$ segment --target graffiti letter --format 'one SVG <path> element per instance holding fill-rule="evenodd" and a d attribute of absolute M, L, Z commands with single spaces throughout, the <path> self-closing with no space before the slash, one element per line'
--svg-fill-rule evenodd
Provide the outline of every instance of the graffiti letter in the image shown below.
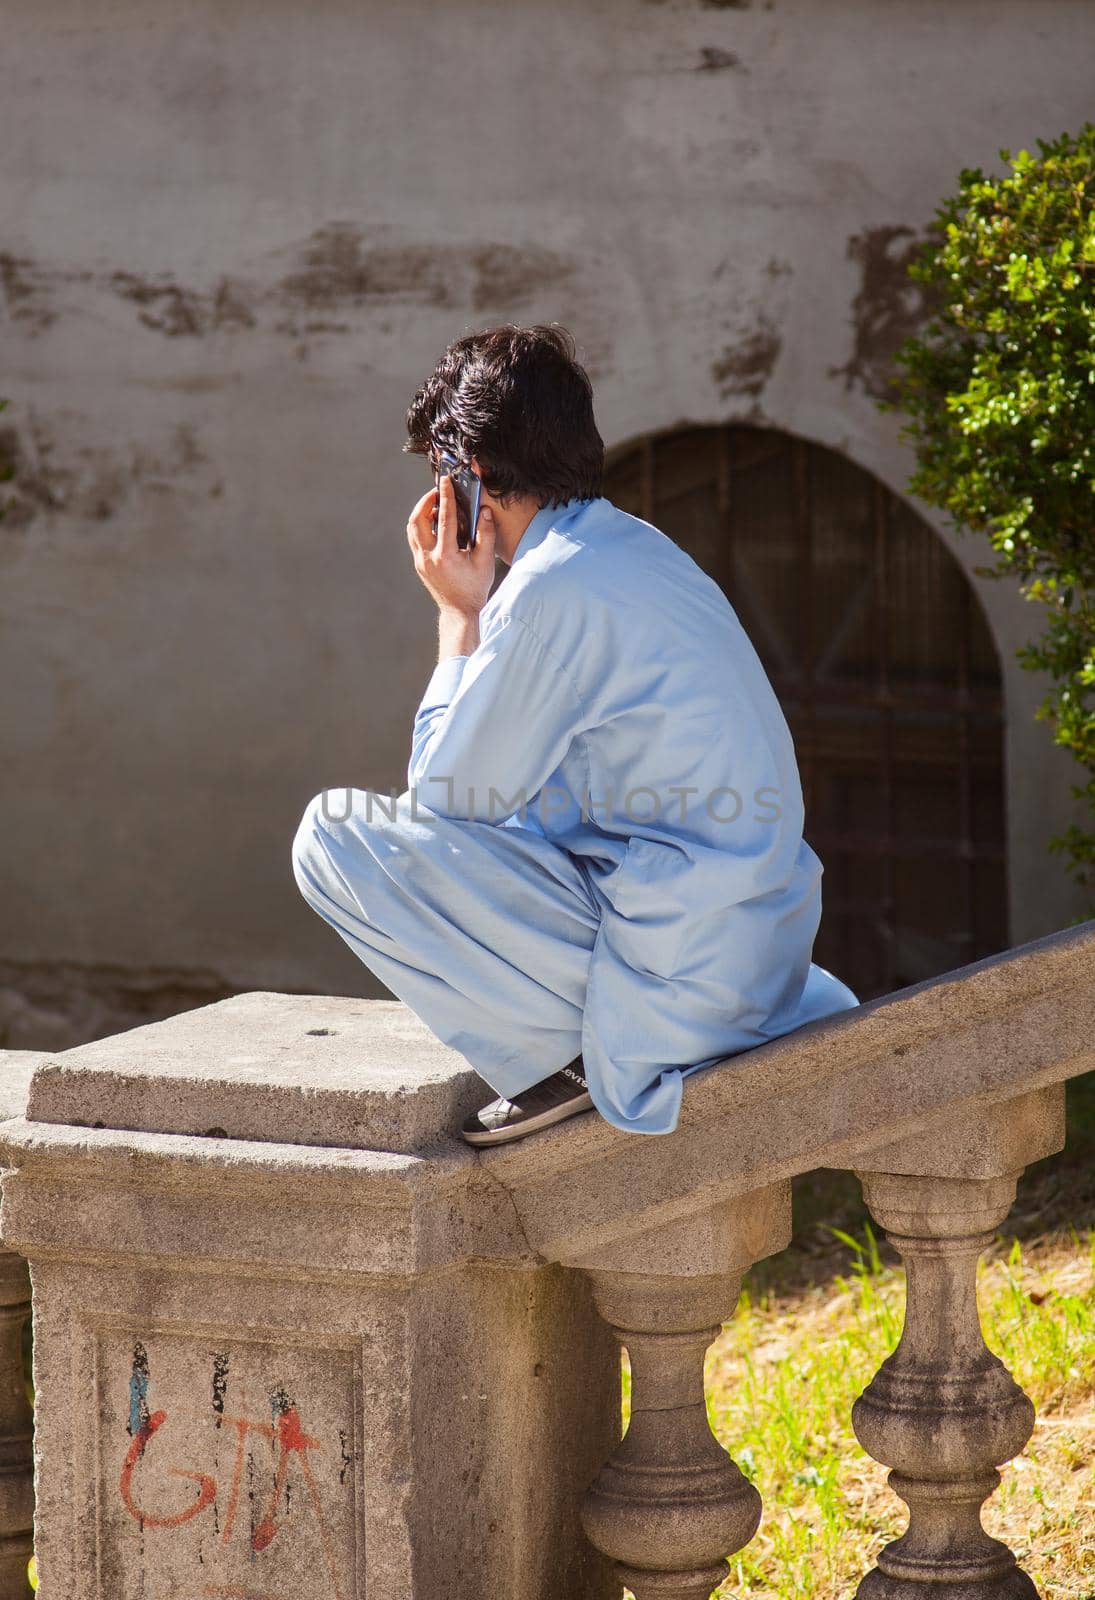
<path fill-rule="evenodd" d="M 130 1514 L 145 1528 L 174 1528 L 184 1524 L 201 1513 L 214 1501 L 217 1491 L 216 1481 L 208 1475 L 172 1467 L 168 1469 L 171 1475 L 197 1482 L 200 1486 L 197 1500 L 190 1506 L 172 1516 L 160 1517 L 144 1512 L 135 1502 L 132 1491 L 132 1477 L 137 1464 L 142 1458 L 149 1441 L 167 1419 L 167 1413 L 161 1410 L 154 1413 L 139 1428 L 127 1453 L 121 1472 L 119 1487 L 122 1498 Z"/>

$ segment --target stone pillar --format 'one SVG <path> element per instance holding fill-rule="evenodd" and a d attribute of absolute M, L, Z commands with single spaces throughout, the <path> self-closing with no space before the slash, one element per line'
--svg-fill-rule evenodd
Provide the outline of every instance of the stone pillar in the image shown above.
<path fill-rule="evenodd" d="M 1063 1090 L 1057 1087 L 989 1108 L 974 1126 L 950 1125 L 872 1155 L 872 1170 L 859 1172 L 867 1205 L 906 1263 L 907 1313 L 900 1343 L 852 1409 L 853 1427 L 865 1450 L 892 1469 L 889 1483 L 910 1509 L 907 1533 L 886 1547 L 858 1590 L 859 1600 L 1034 1600 L 1037 1590 L 1006 1545 L 988 1536 L 981 1524 L 981 1505 L 1000 1483 L 997 1468 L 1019 1452 L 1032 1434 L 1035 1408 L 984 1343 L 976 1303 L 976 1262 L 1012 1205 L 1020 1166 L 1059 1149 L 1063 1141 Z"/>
<path fill-rule="evenodd" d="M 22 1257 L 0 1251 L 0 1600 L 25 1600 L 29 1592 L 27 1569 L 33 1550 L 32 1530 L 34 1511 L 32 1452 L 32 1413 L 27 1391 L 23 1354 L 23 1334 L 31 1312 L 28 1268 Z"/>
<path fill-rule="evenodd" d="M 784 1247 L 790 1238 L 790 1186 L 782 1184 L 724 1202 L 712 1211 L 630 1241 L 625 1248 L 601 1253 L 601 1265 L 588 1268 L 597 1307 L 629 1354 L 632 1378 L 631 1420 L 628 1431 L 583 1498 L 581 1518 L 592 1543 L 617 1563 L 617 1577 L 640 1600 L 705 1600 L 727 1576 L 726 1558 L 749 1543 L 761 1518 L 761 1498 L 711 1433 L 707 1418 L 703 1379 L 704 1353 L 736 1306 L 743 1272 L 757 1260 Z"/>
<path fill-rule="evenodd" d="M 484 1088 L 398 1005 L 321 997 L 246 995 L 59 1055 L 34 1075 L 26 1119 L 3 1126 L 3 1241 L 29 1259 L 34 1284 L 40 1600 L 271 1600 L 321 1593 L 330 1600 L 537 1600 L 613 1600 L 611 1565 L 584 1539 L 578 1498 L 619 1433 L 618 1349 L 595 1310 L 584 1274 L 533 1257 L 506 1194 L 450 1132 Z"/>

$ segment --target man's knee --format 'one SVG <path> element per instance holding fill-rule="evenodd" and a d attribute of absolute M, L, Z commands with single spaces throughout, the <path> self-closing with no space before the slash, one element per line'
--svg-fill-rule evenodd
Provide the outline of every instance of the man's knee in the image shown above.
<path fill-rule="evenodd" d="M 303 897 L 311 904 L 339 899 L 345 887 L 343 872 L 352 862 L 355 889 L 360 889 L 362 882 L 379 876 L 384 889 L 384 875 L 369 871 L 377 855 L 389 856 L 392 843 L 398 841 L 408 823 L 396 802 L 364 790 L 344 788 L 322 791 L 306 805 L 294 837 L 291 852 L 293 874 Z"/>
<path fill-rule="evenodd" d="M 326 799 L 325 793 L 314 797 L 305 808 L 296 831 L 291 848 L 291 858 L 293 874 L 299 890 L 308 902 L 314 904 L 319 891 L 326 857 L 323 840 L 324 834 L 322 820 Z"/>

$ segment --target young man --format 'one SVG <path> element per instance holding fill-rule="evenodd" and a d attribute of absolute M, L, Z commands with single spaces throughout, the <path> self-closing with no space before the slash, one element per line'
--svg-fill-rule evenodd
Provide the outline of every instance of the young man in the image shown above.
<path fill-rule="evenodd" d="M 676 1128 L 686 1075 L 859 1001 L 849 988 L 810 959 L 821 912 L 821 862 L 803 838 L 803 804 L 791 735 L 757 655 L 723 592 L 671 539 L 601 496 L 604 447 L 594 421 L 591 386 L 567 332 L 555 326 L 499 327 L 455 342 L 410 404 L 407 449 L 436 461 L 445 450 L 482 480 L 477 544 L 458 549 L 453 484 L 446 475 L 414 505 L 407 531 L 417 573 L 438 606 L 439 658 L 414 720 L 407 792 L 397 798 L 355 789 L 318 795 L 306 809 L 293 845 L 293 870 L 304 897 L 385 984 L 474 1066 L 497 1096 L 463 1126 L 473 1145 L 502 1143 L 594 1107 L 618 1129 L 661 1135 Z M 510 569 L 492 595 L 496 556 Z"/>

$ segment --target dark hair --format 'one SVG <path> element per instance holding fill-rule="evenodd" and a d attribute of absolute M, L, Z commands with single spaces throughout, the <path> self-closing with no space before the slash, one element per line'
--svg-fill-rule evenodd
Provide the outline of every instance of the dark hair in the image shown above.
<path fill-rule="evenodd" d="M 564 327 L 553 324 L 522 328 L 509 324 L 463 337 L 449 346 L 430 378 L 417 391 L 407 413 L 407 452 L 428 456 L 433 450 L 446 449 L 466 464 L 475 456 L 485 489 L 500 500 L 529 495 L 541 506 L 562 504 L 572 498 L 595 498 L 601 496 L 605 448 L 594 419 L 590 378 L 576 358 L 574 339 Z"/>

